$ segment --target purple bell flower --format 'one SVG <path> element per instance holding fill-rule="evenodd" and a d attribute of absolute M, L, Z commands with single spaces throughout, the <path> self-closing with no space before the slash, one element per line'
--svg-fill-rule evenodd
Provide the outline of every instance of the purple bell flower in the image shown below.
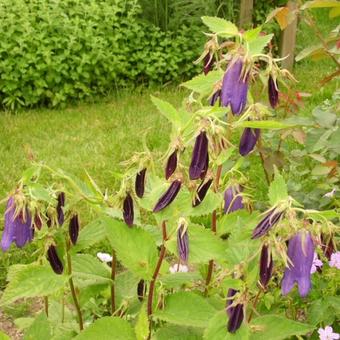
<path fill-rule="evenodd" d="M 203 62 L 204 66 L 203 69 L 204 74 L 206 75 L 212 70 L 215 59 L 213 54 L 208 53 L 204 58 Z"/>
<path fill-rule="evenodd" d="M 242 59 L 238 59 L 229 66 L 223 78 L 221 93 L 221 102 L 222 106 L 226 106 L 230 105 L 232 113 L 235 115 L 240 115 L 243 111 L 245 107 L 247 101 L 248 83 L 248 75 L 244 76 L 242 73 L 243 63 Z"/>
<path fill-rule="evenodd" d="M 184 226 L 182 225 L 181 225 L 178 230 L 177 233 L 177 247 L 179 256 L 182 262 L 187 263 L 189 255 L 189 239 L 187 230 L 186 229 L 183 233 Z"/>
<path fill-rule="evenodd" d="M 272 255 L 267 245 L 263 245 L 261 252 L 260 261 L 260 281 L 261 285 L 265 288 L 268 284 L 272 275 L 273 267 L 273 260 Z"/>
<path fill-rule="evenodd" d="M 224 213 L 227 214 L 244 208 L 244 203 L 243 205 L 242 197 L 240 194 L 242 190 L 242 188 L 238 185 L 233 185 L 235 186 L 231 186 L 225 191 L 224 196 Z"/>
<path fill-rule="evenodd" d="M 314 244 L 311 236 L 309 232 L 305 234 L 301 233 L 296 234 L 293 238 L 289 240 L 288 249 L 288 256 L 292 264 L 288 264 L 289 266 L 285 271 L 281 286 L 282 292 L 283 295 L 287 295 L 291 290 L 296 282 L 298 284 L 298 288 L 300 296 L 303 297 L 307 296 L 311 287 L 311 269 L 314 257 Z"/>
<path fill-rule="evenodd" d="M 228 332 L 233 333 L 237 332 L 236 331 L 241 325 L 244 317 L 243 304 L 237 304 L 236 306 L 230 307 L 230 306 L 233 302 L 231 298 L 235 295 L 238 291 L 231 288 L 228 291 L 228 295 L 227 293 L 228 298 L 226 306 L 226 311 L 229 318 L 227 326 Z"/>
<path fill-rule="evenodd" d="M 64 214 L 63 207 L 64 209 L 65 203 L 65 194 L 64 192 L 60 192 L 58 195 L 57 200 L 57 209 L 56 207 L 57 213 L 57 218 L 59 226 L 63 225 L 65 219 Z"/>
<path fill-rule="evenodd" d="M 18 248 L 22 248 L 26 243 L 30 242 L 33 238 L 33 230 L 31 220 L 31 214 L 26 207 L 24 212 L 23 210 L 16 212 L 16 207 L 14 198 L 10 197 L 8 200 L 4 218 L 5 224 L 3 233 L 1 241 L 1 247 L 4 252 L 8 250 L 12 242 L 14 242 Z"/>
<path fill-rule="evenodd" d="M 239 149 L 239 153 L 243 156 L 245 156 L 249 154 L 254 148 L 260 135 L 260 129 L 245 128 L 240 140 Z"/>
<path fill-rule="evenodd" d="M 281 217 L 284 213 L 283 211 L 279 211 L 274 208 L 268 212 L 265 216 L 257 225 L 253 231 L 251 239 L 256 239 L 263 236 L 273 227 L 278 223 Z"/>
<path fill-rule="evenodd" d="M 268 81 L 268 95 L 270 104 L 273 109 L 277 106 L 279 99 L 278 87 L 277 82 L 273 79 L 271 75 L 270 74 Z"/>

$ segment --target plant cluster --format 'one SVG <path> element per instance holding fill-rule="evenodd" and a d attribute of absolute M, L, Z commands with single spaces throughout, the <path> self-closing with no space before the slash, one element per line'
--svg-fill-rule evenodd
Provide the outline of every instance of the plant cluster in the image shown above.
<path fill-rule="evenodd" d="M 283 131 L 301 131 L 306 121 L 293 117 L 286 118 L 281 93 L 295 80 L 288 71 L 280 68 L 280 60 L 273 58 L 268 47 L 273 35 L 263 35 L 261 26 L 242 32 L 231 22 L 215 17 L 202 17 L 203 21 L 210 31 L 203 53 L 197 62 L 203 61 L 203 73 L 182 84 L 193 92 L 179 110 L 159 98 L 152 97 L 153 103 L 171 124 L 170 145 L 163 159 L 163 174 L 159 176 L 159 160 L 147 147 L 146 136 L 140 137 L 144 150 L 125 162 L 125 171 L 119 175 L 120 189 L 116 192 L 101 189 L 89 174 L 83 179 L 39 163 L 27 169 L 8 198 L 1 247 L 5 252 L 13 242 L 20 248 L 33 240 L 37 243 L 38 261 L 27 265 L 12 265 L 9 270 L 7 286 L 0 300 L 0 305 L 8 305 L 22 298 L 44 297 L 45 308 L 29 326 L 26 334 L 34 338 L 41 336 L 40 329 L 44 330 L 43 338 L 60 338 L 93 339 L 98 337 L 120 339 L 164 339 L 193 337 L 199 339 L 284 339 L 305 334 L 336 339 L 337 335 L 331 326 L 339 318 L 339 299 L 336 295 L 339 283 L 340 256 L 337 248 L 339 212 L 334 202 L 329 202 L 328 211 L 306 206 L 289 192 L 284 173 L 280 174 L 278 165 L 265 148 L 268 139 L 281 139 Z M 248 156 L 256 149 L 259 153 L 269 185 L 267 205 L 260 211 L 257 207 L 257 183 L 250 183 L 244 165 Z M 84 228 L 80 228 L 79 208 L 84 205 L 98 216 Z M 106 239 L 112 248 L 112 254 L 90 255 L 86 250 Z M 41 179 L 43 174 L 50 177 L 53 184 L 46 186 Z"/>

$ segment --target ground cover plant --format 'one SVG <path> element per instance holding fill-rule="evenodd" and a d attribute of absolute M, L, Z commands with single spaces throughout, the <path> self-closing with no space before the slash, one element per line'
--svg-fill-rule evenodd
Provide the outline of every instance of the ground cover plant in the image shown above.
<path fill-rule="evenodd" d="M 138 136 L 137 141 L 144 148 L 124 163 L 125 171 L 113 175 L 118 190 L 102 189 L 90 174 L 80 178 L 55 166 L 34 162 L 23 174 L 16 187 L 8 196 L 1 247 L 6 251 L 12 242 L 21 247 L 34 238 L 37 260 L 31 264 L 10 266 L 8 284 L 0 301 L 4 307 L 20 298 L 44 296 L 45 308 L 34 320 L 26 320 L 26 336 L 33 338 L 90 338 L 99 337 L 133 339 L 157 338 L 253 339 L 257 337 L 279 339 L 308 334 L 315 337 L 335 334 L 330 327 L 337 317 L 339 302 L 336 296 L 338 259 L 336 251 L 338 210 L 337 194 L 330 191 L 327 197 L 327 208 L 319 206 L 320 200 L 305 203 L 296 197 L 289 186 L 288 167 L 278 158 L 267 161 L 274 148 L 289 136 L 299 140 L 304 126 L 306 134 L 313 134 L 317 123 L 286 116 L 284 87 L 294 80 L 288 72 L 280 69 L 267 47 L 272 35 L 261 35 L 261 27 L 241 33 L 228 21 L 206 16 L 202 21 L 213 31 L 202 57 L 205 73 L 183 84 L 193 92 L 179 109 L 154 95 L 151 101 L 169 121 L 171 128 L 168 151 L 162 156 L 149 151 L 147 134 Z M 332 102 L 319 107 L 326 122 L 317 113 L 313 115 L 321 128 L 329 131 L 327 138 L 318 136 L 327 148 L 319 155 L 319 149 L 307 151 L 317 159 L 334 160 L 338 154 L 331 137 L 337 131 Z M 268 195 L 258 200 L 257 185 L 248 180 L 247 158 L 256 145 L 263 163 L 263 178 L 269 182 Z M 111 254 L 92 255 L 88 250 L 106 238 L 112 248 Z M 79 231 L 84 209 L 89 210 L 93 220 Z M 330 186 L 337 187 L 333 168 L 326 166 Z M 269 94 L 263 101 L 262 90 Z"/>

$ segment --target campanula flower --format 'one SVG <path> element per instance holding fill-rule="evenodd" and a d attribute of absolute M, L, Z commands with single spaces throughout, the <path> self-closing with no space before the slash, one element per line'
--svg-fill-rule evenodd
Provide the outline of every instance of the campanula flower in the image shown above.
<path fill-rule="evenodd" d="M 244 204 L 243 203 L 241 194 L 242 188 L 238 185 L 234 185 L 229 187 L 228 187 L 224 194 L 224 213 L 227 214 L 244 208 Z"/>
<path fill-rule="evenodd" d="M 180 260 L 185 263 L 188 261 L 189 253 L 189 241 L 188 232 L 186 226 L 182 225 L 178 228 L 177 235 L 177 247 Z"/>
<path fill-rule="evenodd" d="M 249 154 L 254 148 L 260 135 L 260 129 L 245 128 L 241 137 L 239 147 L 239 151 L 240 155 L 245 156 Z"/>
<path fill-rule="evenodd" d="M 268 79 L 268 95 L 270 104 L 273 109 L 277 106 L 279 98 L 279 95 L 277 81 L 270 75 Z"/>
<path fill-rule="evenodd" d="M 233 302 L 233 298 L 238 291 L 231 288 L 228 291 L 227 297 L 228 297 L 226 305 L 226 311 L 229 318 L 227 326 L 228 332 L 233 333 L 237 332 L 236 331 L 241 325 L 244 317 L 243 304 L 238 304 L 234 306 L 231 306 Z"/>

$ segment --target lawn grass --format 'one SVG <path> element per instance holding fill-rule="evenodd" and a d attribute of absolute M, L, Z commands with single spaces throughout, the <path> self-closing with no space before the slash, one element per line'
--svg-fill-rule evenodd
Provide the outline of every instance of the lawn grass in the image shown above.
<path fill-rule="evenodd" d="M 85 168 L 103 189 L 117 187 L 113 173 L 123 170 L 119 162 L 128 159 L 135 151 L 142 151 L 141 139 L 143 134 L 148 131 L 147 139 L 149 148 L 153 151 L 165 151 L 169 141 L 169 124 L 157 111 L 150 100 L 150 93 L 179 106 L 188 93 L 183 89 L 171 87 L 155 91 L 148 89 L 141 89 L 130 92 L 125 90 L 111 98 L 107 98 L 93 104 L 81 104 L 64 109 L 46 110 L 48 109 L 31 110 L 14 114 L 0 112 L 0 152 L 1 156 L 0 169 L 0 199 L 4 198 L 15 186 L 22 173 L 30 164 L 30 154 L 37 161 L 42 161 L 54 168 L 60 168 L 82 177 Z M 313 107 L 331 96 L 336 86 L 336 80 L 320 89 L 319 81 L 332 71 L 332 61 L 327 60 L 316 63 L 312 61 L 306 60 L 295 65 L 294 74 L 300 82 L 295 86 L 298 90 L 312 94 L 305 101 L 305 105 L 298 114 L 309 116 Z M 248 157 L 248 175 L 251 183 L 255 183 L 259 190 L 256 194 L 260 199 L 264 197 L 267 187 L 262 167 L 257 154 Z M 3 285 L 6 269 L 10 263 L 30 261 L 30 247 L 23 250 L 12 249 L 7 255 L 0 254 L 0 289 Z M 298 51 L 304 47 L 315 43 L 315 37 L 307 27 L 300 25 L 297 44 Z M 325 11 L 320 11 L 318 15 L 321 25 L 322 31 L 327 32 L 336 23 L 328 19 Z M 5 210 L 2 204 L 0 211 Z"/>

